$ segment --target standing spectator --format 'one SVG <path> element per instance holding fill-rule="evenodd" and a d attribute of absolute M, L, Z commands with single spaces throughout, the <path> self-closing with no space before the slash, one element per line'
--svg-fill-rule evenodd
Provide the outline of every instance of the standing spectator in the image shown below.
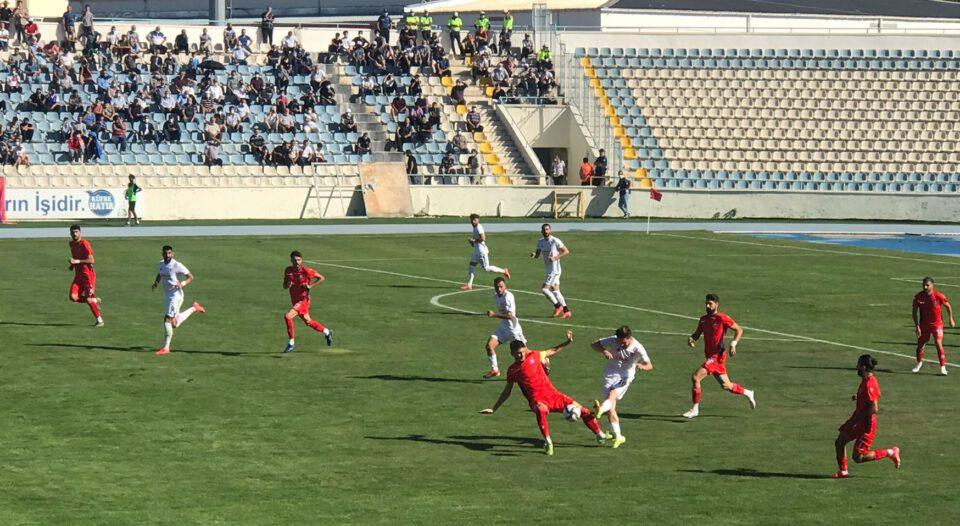
<path fill-rule="evenodd" d="M 9 6 L 8 2 L 5 0 L 0 5 L 0 27 L 3 27 L 7 28 L 9 33 L 9 28 L 13 15 L 13 10 Z"/>
<path fill-rule="evenodd" d="M 210 36 L 206 27 L 204 27 L 201 34 L 199 38 L 199 52 L 203 54 L 207 54 L 213 51 L 212 41 L 212 37 Z"/>
<path fill-rule="evenodd" d="M 608 160 L 605 154 L 605 149 L 599 149 L 599 155 L 594 164 L 593 184 L 596 186 L 604 186 L 608 164 Z"/>
<path fill-rule="evenodd" d="M 589 161 L 587 157 L 584 157 L 581 164 L 579 172 L 581 182 L 581 186 L 590 186 L 592 182 L 593 172 L 594 174 L 594 168 Z"/>
<path fill-rule="evenodd" d="M 139 225 L 141 221 L 136 212 L 137 195 L 142 189 L 136 184 L 134 175 L 130 174 L 128 178 L 129 181 L 124 194 L 128 204 L 126 226 L 130 226 L 132 221 L 137 225 Z"/>
<path fill-rule="evenodd" d="M 410 184 L 422 184 L 423 180 L 418 174 L 418 164 L 411 150 L 405 150 L 406 160 L 406 172 L 410 180 Z"/>
<path fill-rule="evenodd" d="M 223 32 L 223 42 L 224 50 L 227 51 L 232 50 L 237 44 L 237 38 L 238 36 L 236 30 L 233 28 L 232 23 L 228 22 Z"/>
<path fill-rule="evenodd" d="M 252 38 L 246 34 L 246 29 L 242 28 L 239 36 L 237 39 L 237 43 L 244 49 L 251 54 L 253 53 L 251 46 L 252 42 Z"/>
<path fill-rule="evenodd" d="M 521 51 L 521 59 L 525 59 L 529 57 L 533 53 L 534 49 L 534 44 L 533 40 L 529 34 L 525 34 L 524 38 L 522 42 Z"/>
<path fill-rule="evenodd" d="M 73 35 L 75 34 L 75 26 L 78 19 L 79 18 L 77 14 L 73 12 L 72 7 L 68 4 L 64 13 L 62 17 L 64 36 Z"/>
<path fill-rule="evenodd" d="M 4 51 L 9 49 L 9 45 L 10 33 L 5 22 L 0 21 L 0 50 Z"/>
<path fill-rule="evenodd" d="M 393 22 L 387 10 L 384 10 L 383 14 L 377 19 L 377 34 L 384 39 L 385 44 L 390 44 L 390 30 L 393 26 Z"/>
<path fill-rule="evenodd" d="M 81 32 L 80 36 L 88 38 L 94 34 L 94 16 L 89 4 L 85 4 L 83 12 L 81 16 Z"/>
<path fill-rule="evenodd" d="M 223 166 L 223 161 L 220 157 L 220 143 L 216 139 L 212 139 L 207 141 L 204 153 L 204 163 L 207 167 L 218 166 Z"/>
<path fill-rule="evenodd" d="M 555 185 L 562 185 L 565 183 L 566 175 L 566 163 L 559 155 L 555 155 L 552 164 L 551 172 L 553 177 L 553 181 Z"/>
<path fill-rule="evenodd" d="M 475 184 L 483 182 L 483 178 L 477 176 L 482 176 L 484 172 L 479 159 L 479 155 L 476 149 L 471 149 L 467 162 L 471 176 L 470 183 Z"/>
<path fill-rule="evenodd" d="M 265 12 L 261 16 L 260 28 L 261 34 L 261 43 L 265 43 L 269 45 L 273 44 L 274 21 L 275 17 L 271 6 L 269 6 Z"/>
<path fill-rule="evenodd" d="M 475 22 L 474 26 L 477 31 L 489 31 L 490 23 L 489 19 L 484 12 L 481 11 L 478 17 Z"/>
<path fill-rule="evenodd" d="M 628 218 L 630 217 L 628 204 L 630 183 L 629 179 L 625 177 L 621 169 L 618 173 L 619 179 L 616 186 L 619 196 L 618 206 L 623 214 L 623 218 Z"/>
<path fill-rule="evenodd" d="M 175 37 L 174 46 L 174 52 L 177 54 L 183 53 L 184 54 L 189 54 L 189 42 L 187 33 L 185 29 L 183 29 L 180 34 Z"/>
<path fill-rule="evenodd" d="M 150 53 L 166 53 L 166 44 L 167 38 L 162 32 L 160 27 L 156 26 L 154 30 L 147 34 L 147 39 L 150 45 Z"/>
<path fill-rule="evenodd" d="M 97 133 L 95 130 L 90 130 L 87 135 L 85 142 L 85 160 L 89 161 L 90 159 L 99 160 L 104 157 L 104 151 L 103 149 Z"/>
<path fill-rule="evenodd" d="M 426 45 L 431 40 L 433 20 L 429 12 L 425 10 L 422 13 L 419 19 L 419 27 L 420 29 L 422 42 Z"/>

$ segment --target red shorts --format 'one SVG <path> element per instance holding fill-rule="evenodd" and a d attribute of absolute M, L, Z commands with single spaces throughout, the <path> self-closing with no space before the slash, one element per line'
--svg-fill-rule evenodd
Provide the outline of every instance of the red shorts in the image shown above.
<path fill-rule="evenodd" d="M 727 371 L 724 363 L 717 360 L 716 357 L 709 357 L 701 366 L 701 368 L 705 369 L 709 374 L 714 375 L 726 375 Z"/>
<path fill-rule="evenodd" d="M 309 314 L 309 310 L 311 305 L 310 299 L 305 299 L 293 304 L 292 309 L 296 311 L 297 314 L 301 316 L 305 316 Z"/>
<path fill-rule="evenodd" d="M 922 345 L 927 343 L 932 335 L 936 341 L 943 338 L 943 331 L 944 329 L 942 325 L 936 326 L 930 325 L 928 326 L 921 326 L 921 333 L 918 339 L 918 344 Z"/>
<path fill-rule="evenodd" d="M 855 421 L 849 420 L 842 425 L 839 429 L 840 434 L 843 439 L 848 442 L 855 439 L 854 451 L 861 455 L 869 452 L 877 430 L 877 424 L 875 418 L 869 427 L 865 425 L 862 419 L 858 419 Z"/>
<path fill-rule="evenodd" d="M 530 406 L 535 410 L 537 404 L 544 404 L 550 412 L 562 412 L 566 406 L 574 403 L 574 399 L 564 394 L 557 391 L 550 393 L 544 393 L 539 395 L 530 402 Z"/>
<path fill-rule="evenodd" d="M 81 275 L 76 275 L 74 280 L 70 288 L 70 297 L 77 295 L 81 300 L 95 296 L 96 276 L 92 275 L 83 274 Z"/>

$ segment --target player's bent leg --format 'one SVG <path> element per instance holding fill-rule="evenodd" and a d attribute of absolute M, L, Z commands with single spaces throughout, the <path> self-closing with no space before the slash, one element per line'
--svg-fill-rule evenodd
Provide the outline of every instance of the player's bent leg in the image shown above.
<path fill-rule="evenodd" d="M 723 389 L 737 395 L 745 396 L 748 400 L 752 409 L 756 407 L 755 395 L 753 391 L 745 388 L 738 384 L 731 382 L 726 374 L 715 374 L 714 376 L 721 385 Z"/>
<path fill-rule="evenodd" d="M 491 379 L 500 376 L 496 352 L 496 348 L 500 343 L 499 339 L 493 336 L 488 339 L 485 348 L 490 368 L 483 376 L 484 379 Z"/>

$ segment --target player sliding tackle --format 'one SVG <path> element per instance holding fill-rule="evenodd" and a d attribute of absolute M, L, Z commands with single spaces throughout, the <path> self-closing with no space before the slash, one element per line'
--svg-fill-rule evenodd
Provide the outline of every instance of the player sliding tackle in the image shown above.
<path fill-rule="evenodd" d="M 613 438 L 613 448 L 617 448 L 627 440 L 622 434 L 616 409 L 617 403 L 626 393 L 636 374 L 636 370 L 647 371 L 653 370 L 653 366 L 645 349 L 632 335 L 631 329 L 625 325 L 618 328 L 614 335 L 593 342 L 592 348 L 606 359 L 601 395 L 602 403 L 598 400 L 594 400 L 594 412 L 599 420 L 604 413 L 608 414 L 613 435 L 606 438 Z"/>
<path fill-rule="evenodd" d="M 682 415 L 687 418 L 695 418 L 699 413 L 699 405 L 701 398 L 701 382 L 708 374 L 712 375 L 721 385 L 724 390 L 747 397 L 751 408 L 755 408 L 756 404 L 754 392 L 730 381 L 727 375 L 726 364 L 727 354 L 723 339 L 728 328 L 734 330 L 735 336 L 730 343 L 729 356 L 736 356 L 736 347 L 743 334 L 741 327 L 729 316 L 718 311 L 719 305 L 719 297 L 714 294 L 706 294 L 705 305 L 706 314 L 700 318 L 696 330 L 688 339 L 688 345 L 693 348 L 700 336 L 704 335 L 704 352 L 706 360 L 692 375 L 692 395 L 693 407 Z"/>
<path fill-rule="evenodd" d="M 325 278 L 314 269 L 302 265 L 302 254 L 298 251 L 293 251 L 290 255 L 291 266 L 286 267 L 284 273 L 283 288 L 289 290 L 292 307 L 284 315 L 284 321 L 287 329 L 288 343 L 283 352 L 288 353 L 293 351 L 295 347 L 295 341 L 294 336 L 295 332 L 293 319 L 299 316 L 308 327 L 324 334 L 328 346 L 332 345 L 332 331 L 317 321 L 311 318 L 309 311 L 311 305 L 310 292 L 313 287 L 323 282 Z"/>
<path fill-rule="evenodd" d="M 180 308 L 184 300 L 183 289 L 192 283 L 194 278 L 187 267 L 175 259 L 172 247 L 167 245 L 162 248 L 162 261 L 158 263 L 158 268 L 156 277 L 151 288 L 155 290 L 158 284 L 162 284 L 162 289 L 164 293 L 166 302 L 166 313 L 164 319 L 164 342 L 162 346 L 155 354 L 161 355 L 170 354 L 170 345 L 173 334 L 173 329 L 180 326 L 194 313 L 204 313 L 205 309 L 195 301 L 190 308 L 180 312 Z M 181 275 L 186 278 L 181 281 Z"/>
<path fill-rule="evenodd" d="M 69 297 L 72 302 L 81 303 L 86 303 L 90 309 L 95 319 L 94 326 L 101 328 L 104 324 L 100 309 L 101 299 L 95 296 L 96 282 L 96 274 L 93 267 L 95 261 L 92 247 L 88 241 L 82 237 L 80 226 L 75 224 L 70 227 L 71 240 L 69 244 L 71 255 L 69 262 L 69 269 L 75 272 L 74 279 L 70 288 Z"/>
<path fill-rule="evenodd" d="M 857 463 L 874 461 L 889 457 L 893 462 L 895 468 L 899 468 L 901 463 L 900 450 L 897 446 L 885 449 L 869 450 L 877 432 L 877 415 L 879 407 L 880 390 L 878 381 L 873 372 L 878 362 L 869 354 L 859 356 L 857 364 L 857 373 L 862 379 L 856 395 L 852 397 L 856 404 L 855 412 L 840 428 L 835 444 L 839 471 L 835 474 L 833 478 L 845 478 L 849 476 L 845 447 L 848 442 L 855 440 L 853 459 Z"/>
<path fill-rule="evenodd" d="M 548 455 L 553 455 L 554 450 L 550 434 L 547 416 L 550 412 L 562 412 L 569 411 L 572 416 L 570 420 L 575 420 L 578 413 L 586 426 L 595 436 L 598 443 L 603 444 L 605 437 L 596 418 L 593 414 L 570 397 L 556 390 L 545 373 L 542 360 L 555 354 L 573 342 L 573 331 L 566 331 L 566 341 L 543 351 L 530 350 L 523 341 L 515 340 L 511 343 L 511 353 L 516 361 L 508 369 L 506 385 L 492 408 L 480 410 L 480 414 L 494 414 L 510 396 L 515 384 L 519 384 L 522 391 L 536 417 L 537 422 L 545 441 L 544 452 Z"/>
<path fill-rule="evenodd" d="M 479 264 L 485 272 L 502 273 L 508 280 L 511 276 L 508 267 L 501 268 L 490 264 L 489 257 L 489 250 L 486 244 L 486 235 L 483 227 L 479 222 L 479 216 L 476 214 L 471 214 L 470 219 L 472 227 L 472 235 L 468 242 L 473 248 L 473 252 L 469 261 L 467 283 L 459 288 L 462 290 L 471 290 L 475 276 L 475 267 Z"/>

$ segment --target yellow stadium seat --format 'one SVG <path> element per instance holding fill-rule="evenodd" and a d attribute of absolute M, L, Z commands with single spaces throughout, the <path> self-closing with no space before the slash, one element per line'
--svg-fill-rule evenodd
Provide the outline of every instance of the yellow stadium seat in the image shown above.
<path fill-rule="evenodd" d="M 484 91 L 487 97 L 493 97 L 494 87 L 490 86 L 487 86 Z"/>
<path fill-rule="evenodd" d="M 485 154 L 489 154 L 493 153 L 492 147 L 491 147 L 490 143 L 486 142 L 485 142 L 478 144 L 479 150 L 479 152 Z"/>
<path fill-rule="evenodd" d="M 456 108 L 456 112 L 460 115 L 465 115 L 469 112 L 468 108 L 464 105 L 457 105 Z"/>
<path fill-rule="evenodd" d="M 454 83 L 452 79 L 453 78 L 448 76 L 444 76 L 442 77 L 441 78 L 441 84 L 446 87 L 451 88 L 449 87 L 453 87 Z"/>
<path fill-rule="evenodd" d="M 473 136 L 474 142 L 480 143 L 482 142 L 486 142 L 487 140 L 486 136 L 485 136 L 484 132 L 474 132 Z"/>
<path fill-rule="evenodd" d="M 589 81 L 589 86 L 593 88 L 600 88 L 600 83 L 599 79 L 593 78 L 592 77 Z"/>
<path fill-rule="evenodd" d="M 503 167 L 499 165 L 496 165 L 491 167 L 491 172 L 495 175 L 496 175 L 500 176 L 505 175 L 506 171 Z"/>
<path fill-rule="evenodd" d="M 634 160 L 632 159 L 637 159 L 637 155 L 636 151 L 632 148 L 626 148 L 623 153 L 624 157 L 624 158 Z"/>
<path fill-rule="evenodd" d="M 580 62 L 583 67 L 586 68 L 591 66 L 591 61 L 589 57 L 581 57 Z"/>

